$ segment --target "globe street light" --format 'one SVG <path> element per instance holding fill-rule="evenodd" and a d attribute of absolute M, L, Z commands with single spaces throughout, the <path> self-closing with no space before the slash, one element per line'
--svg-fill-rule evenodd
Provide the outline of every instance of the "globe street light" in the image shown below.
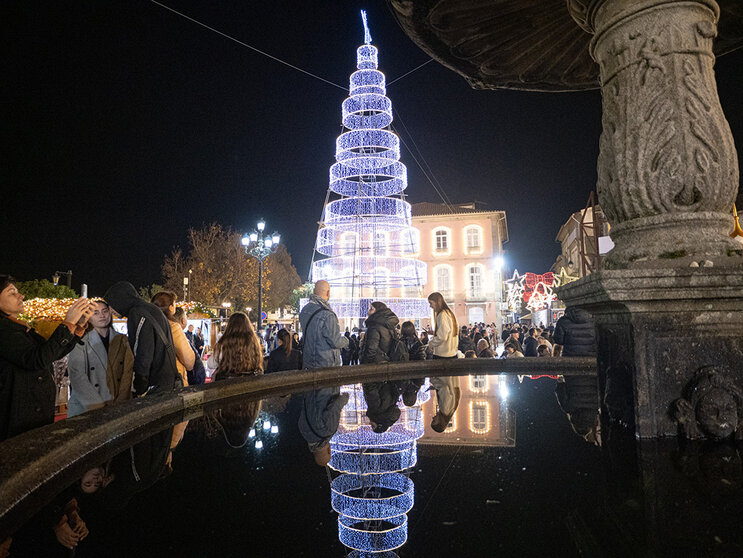
<path fill-rule="evenodd" d="M 263 323 L 262 312 L 262 285 L 263 261 L 270 255 L 276 251 L 280 242 L 280 235 L 276 232 L 269 236 L 264 234 L 265 226 L 265 222 L 261 219 L 256 226 L 257 230 L 250 233 L 246 233 L 241 239 L 241 243 L 245 249 L 246 254 L 253 256 L 258 260 L 259 266 L 258 291 L 258 330 L 262 327 Z"/>

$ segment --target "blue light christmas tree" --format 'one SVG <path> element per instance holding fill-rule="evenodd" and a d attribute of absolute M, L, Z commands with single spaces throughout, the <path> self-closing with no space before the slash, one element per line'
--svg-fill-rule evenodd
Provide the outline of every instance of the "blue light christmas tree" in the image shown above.
<path fill-rule="evenodd" d="M 326 258 L 314 261 L 311 272 L 312 281 L 327 280 L 331 286 L 331 305 L 340 318 L 352 321 L 367 317 L 370 301 L 383 300 L 400 318 L 411 319 L 429 317 L 430 310 L 426 300 L 420 297 L 420 289 L 425 284 L 427 273 L 426 264 L 415 258 L 419 248 L 419 239 L 412 225 L 410 204 L 404 200 L 407 186 L 407 169 L 400 159 L 400 139 L 390 128 L 393 118 L 391 101 L 386 95 L 385 76 L 378 68 L 378 49 L 373 45 L 365 15 L 362 11 L 366 42 L 357 49 L 357 71 L 351 74 L 349 96 L 342 103 L 342 122 L 346 130 L 336 140 L 336 163 L 330 167 L 330 185 L 314 250 Z"/>

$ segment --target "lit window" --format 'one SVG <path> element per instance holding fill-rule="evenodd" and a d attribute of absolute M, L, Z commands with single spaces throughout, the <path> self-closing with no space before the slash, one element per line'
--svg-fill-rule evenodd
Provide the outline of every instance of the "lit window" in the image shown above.
<path fill-rule="evenodd" d="M 386 255 L 387 249 L 387 235 L 383 232 L 376 232 L 374 235 L 374 255 Z"/>
<path fill-rule="evenodd" d="M 344 255 L 351 255 L 355 253 L 356 249 L 356 243 L 357 237 L 356 233 L 352 232 L 347 232 L 342 235 L 342 251 Z"/>
<path fill-rule="evenodd" d="M 473 429 L 477 431 L 484 431 L 487 427 L 487 408 L 483 405 L 477 404 L 473 406 L 472 413 Z"/>
<path fill-rule="evenodd" d="M 469 406 L 469 426 L 471 431 L 476 434 L 485 434 L 489 432 L 491 428 L 490 419 L 490 404 L 486 401 L 470 401 Z"/>
<path fill-rule="evenodd" d="M 433 240 L 433 253 L 438 256 L 447 255 L 451 255 L 451 234 L 450 229 L 443 227 L 438 227 L 432 231 L 433 235 L 432 242 Z"/>
<path fill-rule="evenodd" d="M 482 242 L 482 228 L 478 226 L 470 226 L 465 229 L 465 254 L 475 254 L 482 253 L 483 249 Z"/>
<path fill-rule="evenodd" d="M 471 265 L 468 269 L 467 298 L 482 298 L 482 270 L 480 266 L 476 265 Z"/>
<path fill-rule="evenodd" d="M 436 291 L 440 292 L 445 299 L 451 299 L 452 286 L 451 267 L 447 265 L 440 265 L 435 268 L 435 275 L 434 282 Z"/>
<path fill-rule="evenodd" d="M 436 231 L 436 251 L 444 251 L 448 250 L 448 236 L 447 232 L 443 230 Z"/>
<path fill-rule="evenodd" d="M 482 392 L 487 391 L 488 387 L 488 375 L 470 375 L 470 390 L 477 392 Z"/>

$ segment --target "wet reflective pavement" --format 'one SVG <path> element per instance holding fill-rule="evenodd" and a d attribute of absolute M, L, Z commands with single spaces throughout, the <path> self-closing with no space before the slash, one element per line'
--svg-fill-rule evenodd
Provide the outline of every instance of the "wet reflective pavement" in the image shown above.
<path fill-rule="evenodd" d="M 352 476 L 333 493 L 331 483 L 341 473 L 317 466 L 297 428 L 302 396 L 268 398 L 260 404 L 244 400 L 190 421 L 172 459 L 172 473 L 160 474 L 172 437 L 171 428 L 115 458 L 107 469 L 116 477 L 96 494 L 75 493 L 90 534 L 77 548 L 75 556 L 269 556 L 611 556 L 743 556 L 740 514 L 743 507 L 741 448 L 733 443 L 684 443 L 671 440 L 638 443 L 622 428 L 605 425 L 599 436 L 589 427 L 588 441 L 575 433 L 555 397 L 556 380 L 546 378 L 518 382 L 515 377 L 464 377 L 459 379 L 463 394 L 457 413 L 443 435 L 429 430 L 434 403 L 422 391 L 414 408 L 402 408 L 401 420 L 380 436 L 368 429 L 359 389 L 343 388 L 351 397 L 341 416 L 340 433 L 347 441 L 366 439 L 364 452 L 349 452 L 344 462 L 338 461 L 339 438 L 334 439 L 332 465 L 347 472 L 357 466 L 367 473 L 380 464 L 388 467 L 389 480 L 376 480 L 359 486 Z M 29 525 L 12 546 L 11 556 L 69 556 L 68 551 L 45 541 Z M 397 454 L 388 446 L 374 450 L 375 435 L 391 439 L 408 432 L 416 445 Z M 404 521 L 405 543 L 392 551 L 372 553 L 366 545 L 380 542 L 395 547 Z M 351 520 L 340 525 L 333 506 L 347 510 Z M 398 504 L 402 515 L 387 511 Z M 413 490 L 412 509 L 405 497 Z"/>

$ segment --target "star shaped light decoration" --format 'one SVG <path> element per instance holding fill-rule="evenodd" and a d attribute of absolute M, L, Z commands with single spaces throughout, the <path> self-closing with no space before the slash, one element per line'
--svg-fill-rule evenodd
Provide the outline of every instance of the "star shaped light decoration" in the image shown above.
<path fill-rule="evenodd" d="M 555 277 L 554 282 L 554 286 L 557 287 L 563 286 L 580 278 L 579 277 L 570 275 L 568 273 L 564 267 L 561 267 L 559 273 Z"/>
<path fill-rule="evenodd" d="M 524 276 L 519 275 L 518 270 L 514 270 L 514 273 L 511 279 L 504 281 L 507 290 L 506 299 L 508 307 L 512 312 L 516 312 L 520 310 L 523 302 L 524 290 Z"/>

